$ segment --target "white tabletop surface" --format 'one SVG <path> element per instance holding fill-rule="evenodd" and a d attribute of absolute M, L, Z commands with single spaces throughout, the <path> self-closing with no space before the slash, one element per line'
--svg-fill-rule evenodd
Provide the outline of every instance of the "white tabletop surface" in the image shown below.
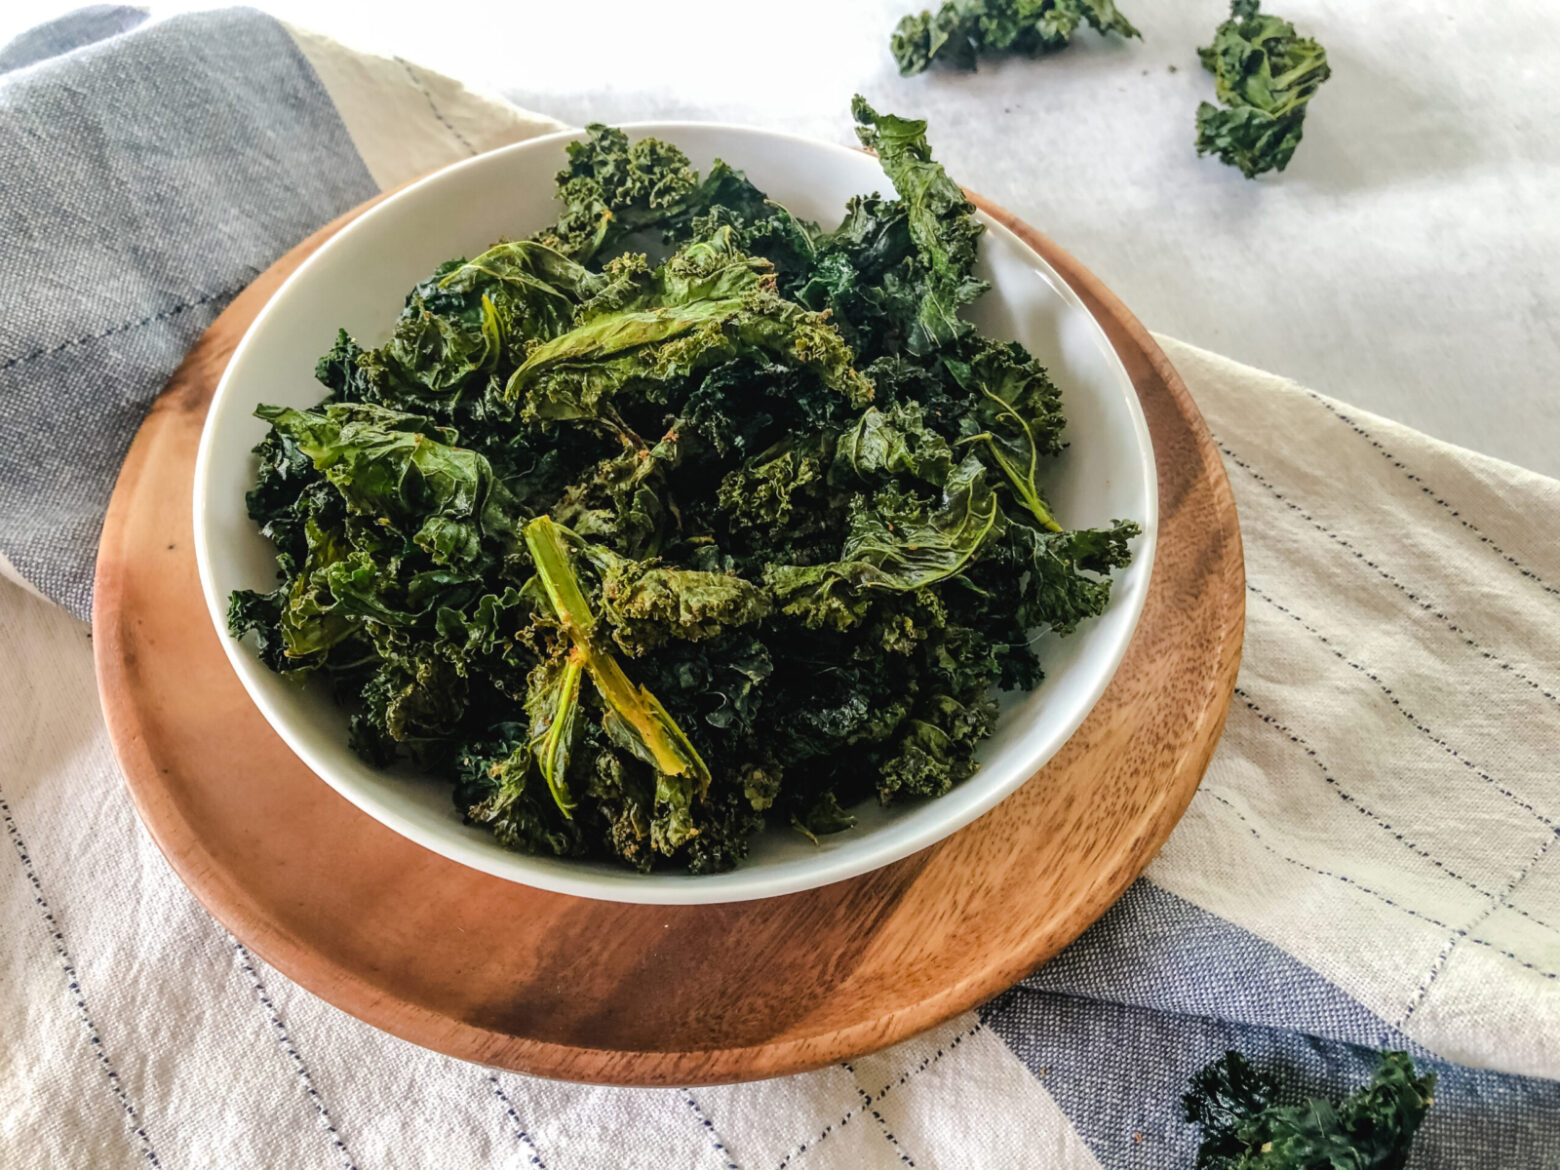
<path fill-rule="evenodd" d="M 1071 50 L 1039 61 L 1007 61 L 971 75 L 941 71 L 899 79 L 886 46 L 895 19 L 918 0 L 577 0 L 572 4 L 400 5 L 333 0 L 258 0 L 258 7 L 366 49 L 401 55 L 570 122 L 681 118 L 749 122 L 849 142 L 848 99 L 859 90 L 882 109 L 930 119 L 933 147 L 958 179 L 1048 232 L 1098 273 L 1151 328 L 1297 379 L 1311 387 L 1467 446 L 1560 476 L 1560 1 L 1507 0 L 1496 6 L 1444 0 L 1274 0 L 1273 9 L 1325 43 L 1335 73 L 1314 101 L 1301 147 L 1287 172 L 1252 182 L 1192 150 L 1194 109 L 1213 89 L 1195 54 L 1227 9 L 1222 0 L 1122 0 L 1144 39 L 1128 43 L 1081 34 Z M 0 11 L 0 37 L 74 6 L 46 0 Z M 155 4 L 158 14 L 196 5 Z"/>

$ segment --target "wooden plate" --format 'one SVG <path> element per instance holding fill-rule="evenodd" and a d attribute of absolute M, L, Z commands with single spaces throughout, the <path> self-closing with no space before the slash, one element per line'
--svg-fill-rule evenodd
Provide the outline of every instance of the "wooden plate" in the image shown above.
<path fill-rule="evenodd" d="M 549 1077 L 619 1084 L 662 1085 L 728 1082 L 804 1071 L 892 1044 L 986 1000 L 1059 951 L 1116 900 L 1157 851 L 1188 804 L 1221 732 L 1238 666 L 1245 612 L 1240 534 L 1229 485 L 1207 428 L 1170 363 L 1120 302 L 1066 252 L 1007 213 L 983 204 L 1056 266 L 1103 324 L 1137 387 L 1156 449 L 1161 527 L 1149 598 L 1123 665 L 1101 701 L 1055 759 L 998 808 L 940 844 L 877 872 L 821 889 L 766 901 L 691 907 L 636 906 L 571 898 L 506 882 L 444 859 L 394 834 L 341 798 L 293 757 L 246 697 L 206 616 L 192 551 L 191 480 L 197 442 L 212 392 L 237 341 L 285 276 L 364 207 L 325 227 L 274 264 L 211 325 L 154 405 L 129 451 L 105 520 L 95 580 L 95 658 L 108 728 L 138 812 L 174 869 L 216 919 L 288 977 L 349 1013 L 412 1042 L 466 1059 Z"/>

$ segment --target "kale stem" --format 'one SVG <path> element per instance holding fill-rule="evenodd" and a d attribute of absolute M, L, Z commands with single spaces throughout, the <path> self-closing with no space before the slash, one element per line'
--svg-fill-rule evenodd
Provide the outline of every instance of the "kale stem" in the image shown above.
<path fill-rule="evenodd" d="M 1029 465 L 1027 471 L 1021 470 L 1000 446 L 990 431 L 971 436 L 959 442 L 985 441 L 998 465 L 1010 482 L 1021 503 L 1032 513 L 1040 524 L 1049 531 L 1058 532 L 1063 530 L 1038 492 L 1036 481 L 1038 469 L 1038 449 L 1031 426 L 1011 404 L 983 386 L 982 393 L 1001 407 L 1000 416 L 1010 416 L 1022 431 L 1029 450 Z"/>
<path fill-rule="evenodd" d="M 556 618 L 574 643 L 588 656 L 591 650 L 590 637 L 594 627 L 594 618 L 569 561 L 559 527 L 546 515 L 528 521 L 523 530 L 523 535 Z"/>
<path fill-rule="evenodd" d="M 561 528 L 544 514 L 528 522 L 522 532 L 556 619 L 579 653 L 582 663 L 620 729 L 642 750 L 642 755 L 660 771 L 671 776 L 690 774 L 700 782 L 701 792 L 709 788 L 710 772 L 683 731 L 651 692 L 630 680 L 615 656 L 595 638 L 595 620 L 571 564 Z"/>
<path fill-rule="evenodd" d="M 576 803 L 567 787 L 566 776 L 570 743 L 577 713 L 584 662 L 584 655 L 576 647 L 570 651 L 556 685 L 556 699 L 546 731 L 533 745 L 533 750 L 544 779 L 559 809 L 565 817 L 571 819 Z"/>

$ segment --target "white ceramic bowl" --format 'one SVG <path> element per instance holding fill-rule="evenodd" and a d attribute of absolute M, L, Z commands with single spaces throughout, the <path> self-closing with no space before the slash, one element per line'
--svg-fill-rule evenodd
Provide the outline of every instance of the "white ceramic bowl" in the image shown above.
<path fill-rule="evenodd" d="M 857 827 L 814 844 L 784 827 L 765 832 L 742 867 L 723 875 L 641 874 L 603 864 L 504 851 L 484 830 L 462 824 L 442 779 L 370 768 L 348 750 L 344 715 L 320 689 L 300 689 L 263 667 L 249 646 L 226 635 L 227 597 L 236 588 L 270 589 L 274 584 L 274 552 L 244 512 L 256 464 L 250 452 L 267 428 L 250 413 L 258 402 L 309 408 L 323 395 L 312 368 L 343 326 L 367 345 L 385 341 L 409 288 L 449 257 L 475 255 L 500 237 L 523 237 L 554 219 L 553 180 L 572 132 L 524 142 L 448 168 L 404 190 L 354 221 L 304 263 L 263 309 L 233 355 L 208 413 L 195 470 L 194 527 L 200 578 L 211 615 L 240 680 L 271 726 L 318 776 L 376 820 L 438 854 L 497 876 L 566 894 L 629 902 L 676 904 L 728 902 L 787 894 L 858 875 L 923 849 L 975 819 L 1025 782 L 1070 737 L 1102 694 L 1125 652 L 1145 600 L 1156 537 L 1156 482 L 1150 437 L 1130 380 L 1098 324 L 1055 271 L 1012 233 L 989 221 L 981 245 L 981 272 L 994 286 L 972 315 L 986 333 L 1023 342 L 1048 368 L 1062 391 L 1072 446 L 1046 470 L 1044 482 L 1059 516 L 1070 526 L 1092 526 L 1131 517 L 1144 527 L 1131 568 L 1119 574 L 1109 611 L 1066 639 L 1046 635 L 1039 648 L 1048 678 L 1035 692 L 1005 697 L 996 734 L 980 749 L 980 772 L 943 798 L 890 808 L 862 807 Z M 758 187 L 797 213 L 829 224 L 838 221 L 848 196 L 890 188 L 874 157 L 843 147 L 755 129 L 694 122 L 627 126 L 631 136 L 655 135 L 680 145 L 702 171 L 717 157 L 745 170 Z"/>

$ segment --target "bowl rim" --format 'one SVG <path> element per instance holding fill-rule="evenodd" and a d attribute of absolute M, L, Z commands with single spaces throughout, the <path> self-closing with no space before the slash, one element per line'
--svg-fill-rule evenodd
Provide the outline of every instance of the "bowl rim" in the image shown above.
<path fill-rule="evenodd" d="M 781 875 L 741 866 L 722 874 L 609 872 L 582 866 L 574 871 L 480 840 L 446 839 L 435 842 L 392 800 L 382 800 L 338 776 L 328 755 L 315 751 L 258 683 L 264 668 L 244 641 L 227 635 L 227 598 L 218 588 L 209 537 L 209 489 L 218 429 L 211 424 L 230 392 L 245 355 L 279 305 L 356 234 L 398 211 L 463 170 L 493 165 L 498 158 L 578 141 L 585 131 L 568 129 L 527 139 L 453 163 L 390 192 L 322 244 L 267 299 L 229 357 L 203 418 L 193 477 L 193 538 L 202 594 L 224 652 L 245 691 L 275 733 L 315 776 L 372 819 L 431 852 L 492 876 L 560 894 L 616 902 L 669 905 L 721 904 L 782 896 L 836 883 L 868 873 L 928 848 L 964 828 L 1035 777 L 1077 731 L 1115 677 L 1138 625 L 1150 586 L 1158 533 L 1158 487 L 1152 439 L 1133 383 L 1103 327 L 1068 282 L 1020 236 L 983 210 L 978 213 L 987 232 L 1015 246 L 1073 312 L 1082 315 L 1126 402 L 1147 503 L 1133 559 L 1149 569 L 1135 579 L 1135 589 L 1113 589 L 1110 607 L 1125 606 L 1128 616 L 1089 686 L 1075 702 L 1075 716 L 1059 725 L 1012 780 L 982 788 L 969 779 L 936 802 L 950 813 L 896 834 L 870 834 L 851 842 L 851 849 L 817 855 L 817 864 Z M 779 140 L 857 160 L 864 152 L 843 144 L 765 127 L 697 120 L 655 120 L 615 124 L 631 136 L 658 135 L 674 142 L 677 131 L 722 132 L 758 140 Z M 967 794 L 962 801 L 949 801 L 957 793 Z"/>

